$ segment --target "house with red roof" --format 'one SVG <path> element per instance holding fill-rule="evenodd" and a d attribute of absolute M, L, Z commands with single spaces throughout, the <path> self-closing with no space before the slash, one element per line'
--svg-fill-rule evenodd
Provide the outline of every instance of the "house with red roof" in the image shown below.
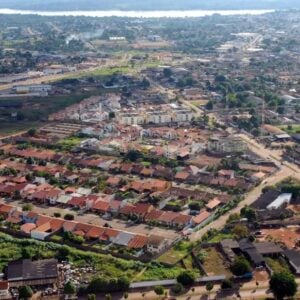
<path fill-rule="evenodd" d="M 94 203 L 92 206 L 91 210 L 96 213 L 100 214 L 104 214 L 108 212 L 110 207 L 110 205 L 108 201 L 99 200 L 95 202 Z"/>
<path fill-rule="evenodd" d="M 0 207 L 0 215 L 4 217 L 5 219 L 9 217 L 13 212 L 14 211 L 16 210 L 16 207 L 9 205 L 5 204 L 1 204 Z"/>

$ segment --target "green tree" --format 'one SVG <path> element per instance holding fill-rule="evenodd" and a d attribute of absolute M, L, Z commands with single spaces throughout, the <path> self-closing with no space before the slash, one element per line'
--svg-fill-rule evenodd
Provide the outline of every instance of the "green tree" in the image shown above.
<path fill-rule="evenodd" d="M 231 280 L 229 279 L 224 279 L 221 284 L 221 289 L 231 289 L 233 286 L 233 284 Z"/>
<path fill-rule="evenodd" d="M 32 137 L 35 136 L 36 132 L 36 129 L 32 128 L 28 130 L 27 133 L 28 135 Z"/>
<path fill-rule="evenodd" d="M 236 237 L 237 239 L 244 238 L 245 238 L 249 236 L 249 231 L 246 225 L 240 224 L 238 224 L 233 227 L 232 232 Z"/>
<path fill-rule="evenodd" d="M 32 211 L 33 209 L 33 205 L 29 203 L 28 204 L 24 204 L 22 207 L 22 211 L 25 211 L 23 212 L 28 211 Z"/>
<path fill-rule="evenodd" d="M 249 262 L 243 257 L 238 257 L 231 266 L 231 270 L 235 276 L 241 276 L 251 271 L 251 267 Z"/>
<path fill-rule="evenodd" d="M 210 293 L 214 286 L 212 282 L 208 282 L 206 285 L 206 289 L 208 293 L 208 298 L 210 298 Z"/>
<path fill-rule="evenodd" d="M 25 299 L 23 300 L 31 298 L 33 294 L 33 292 L 30 286 L 23 286 L 19 288 L 19 299 Z"/>
<path fill-rule="evenodd" d="M 193 272 L 192 274 L 192 272 L 188 270 L 189 271 L 184 271 L 178 275 L 177 279 L 178 283 L 180 283 L 184 286 L 188 286 L 193 285 L 193 284 L 195 281 L 195 276 Z"/>
<path fill-rule="evenodd" d="M 171 291 L 175 294 L 177 295 L 183 292 L 184 288 L 182 284 L 180 283 L 179 283 L 175 284 L 175 285 L 171 287 Z"/>
<path fill-rule="evenodd" d="M 165 77 L 171 77 L 172 75 L 172 70 L 169 68 L 164 68 L 163 73 Z"/>
<path fill-rule="evenodd" d="M 160 296 L 164 294 L 164 287 L 162 286 L 155 286 L 154 288 L 154 292 L 158 295 Z"/>
<path fill-rule="evenodd" d="M 65 213 L 64 219 L 67 220 L 74 220 L 74 215 L 72 214 L 67 213 L 66 215 Z"/>
<path fill-rule="evenodd" d="M 269 282 L 270 289 L 274 295 L 276 299 L 281 300 L 285 298 L 286 297 L 291 297 L 295 295 L 297 291 L 297 282 L 296 284 L 295 277 L 291 273 L 287 271 L 282 271 L 284 272 L 278 272 L 273 274 Z"/>
<path fill-rule="evenodd" d="M 213 103 L 211 100 L 207 102 L 205 106 L 206 109 L 208 110 L 212 110 L 213 108 Z"/>
<path fill-rule="evenodd" d="M 241 216 L 248 219 L 251 222 L 256 221 L 257 217 L 256 212 L 252 207 L 246 206 L 242 208 L 240 214 L 241 212 Z"/>
<path fill-rule="evenodd" d="M 72 295 L 76 293 L 76 288 L 74 284 L 72 283 L 74 282 L 69 281 L 65 284 L 64 289 L 64 293 L 67 295 Z"/>

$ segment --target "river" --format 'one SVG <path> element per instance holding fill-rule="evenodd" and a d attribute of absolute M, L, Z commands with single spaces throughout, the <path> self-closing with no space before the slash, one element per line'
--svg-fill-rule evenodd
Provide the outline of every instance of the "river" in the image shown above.
<path fill-rule="evenodd" d="M 274 12 L 274 10 L 196 10 L 160 11 L 119 11 L 115 10 L 101 11 L 40 11 L 22 10 L 4 9 L 0 9 L 0 14 L 10 14 L 33 15 L 48 16 L 75 16 L 98 17 L 119 17 L 142 18 L 176 18 L 199 17 L 210 16 L 214 14 L 217 14 L 225 16 L 232 15 L 259 15 Z"/>

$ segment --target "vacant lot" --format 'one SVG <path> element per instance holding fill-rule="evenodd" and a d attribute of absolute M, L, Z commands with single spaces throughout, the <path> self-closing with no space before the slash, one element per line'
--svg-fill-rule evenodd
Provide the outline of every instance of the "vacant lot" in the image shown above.
<path fill-rule="evenodd" d="M 171 264 L 169 265 L 174 265 L 177 263 L 190 253 L 192 245 L 189 242 L 181 241 L 168 251 L 161 256 L 159 257 L 158 261 L 164 263 Z"/>
<path fill-rule="evenodd" d="M 297 240 L 299 240 L 300 232 L 300 227 L 296 226 L 298 227 L 285 228 L 273 229 L 266 229 L 262 230 L 262 233 L 263 237 L 259 239 L 264 240 L 270 240 L 283 243 L 285 245 L 289 248 L 294 248 L 296 244 Z"/>
<path fill-rule="evenodd" d="M 36 128 L 40 127 L 46 123 L 39 122 L 19 121 L 12 121 L 10 122 L 0 122 L 0 137 L 3 137 L 21 132 L 26 131 L 31 128 Z"/>
<path fill-rule="evenodd" d="M 231 274 L 224 262 L 225 259 L 219 251 L 214 247 L 210 247 L 210 248 L 203 249 L 200 251 L 204 252 L 203 259 L 203 266 L 208 276 L 223 275 L 225 275 L 230 276 Z"/>

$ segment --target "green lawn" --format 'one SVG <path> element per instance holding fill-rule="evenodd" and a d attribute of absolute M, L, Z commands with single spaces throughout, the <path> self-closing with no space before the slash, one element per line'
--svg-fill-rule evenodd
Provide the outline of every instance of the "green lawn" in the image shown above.
<path fill-rule="evenodd" d="M 234 235 L 230 233 L 224 234 L 226 233 L 218 233 L 218 234 L 214 236 L 206 242 L 213 243 L 218 243 L 223 240 L 226 239 L 230 239 L 234 238 Z"/>
<path fill-rule="evenodd" d="M 156 263 L 151 263 L 147 269 L 143 273 L 138 276 L 134 278 L 134 281 L 142 281 L 155 280 L 172 279 L 176 278 L 184 269 L 178 266 L 166 267 L 160 264 Z"/>
<path fill-rule="evenodd" d="M 78 146 L 81 142 L 82 141 L 86 139 L 87 138 L 81 138 L 73 136 L 66 138 L 58 142 L 58 146 L 59 145 L 61 146 L 63 151 L 70 151 L 73 147 Z"/>
<path fill-rule="evenodd" d="M 175 265 L 177 263 L 191 252 L 192 248 L 192 244 L 189 242 L 185 241 L 181 241 L 168 251 L 163 254 L 163 255 L 159 257 L 157 261 L 159 262 L 166 263 L 171 265 Z"/>
<path fill-rule="evenodd" d="M 292 124 L 290 125 L 284 125 L 278 126 L 279 128 L 283 130 L 289 134 L 293 134 L 300 133 L 300 124 Z"/>

